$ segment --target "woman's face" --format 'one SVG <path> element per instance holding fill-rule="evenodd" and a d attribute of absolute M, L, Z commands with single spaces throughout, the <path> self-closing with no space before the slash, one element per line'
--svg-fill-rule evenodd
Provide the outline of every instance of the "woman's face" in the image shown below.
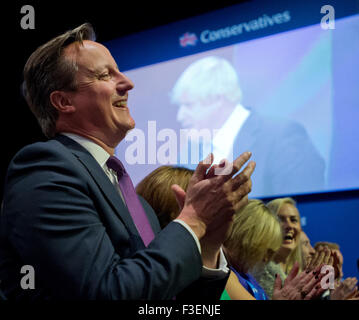
<path fill-rule="evenodd" d="M 300 220 L 299 213 L 296 207 L 288 203 L 284 203 L 281 207 L 278 213 L 278 217 L 281 225 L 283 236 L 283 242 L 281 248 L 291 249 L 291 251 L 295 249 L 299 241 L 301 230 Z"/>

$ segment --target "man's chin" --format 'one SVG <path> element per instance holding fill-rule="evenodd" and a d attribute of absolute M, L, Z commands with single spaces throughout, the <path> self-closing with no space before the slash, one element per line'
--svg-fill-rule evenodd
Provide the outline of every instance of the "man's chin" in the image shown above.
<path fill-rule="evenodd" d="M 122 126 L 121 130 L 122 132 L 125 131 L 125 135 L 126 135 L 135 128 L 135 123 L 134 121 L 132 122 L 127 123 L 127 125 L 126 126 Z"/>
<path fill-rule="evenodd" d="M 122 130 L 129 131 L 135 128 L 135 122 L 132 118 L 130 119 L 125 123 L 120 124 L 119 128 Z"/>
<path fill-rule="evenodd" d="M 135 128 L 135 121 L 133 120 L 129 125 L 128 131 L 129 131 Z"/>

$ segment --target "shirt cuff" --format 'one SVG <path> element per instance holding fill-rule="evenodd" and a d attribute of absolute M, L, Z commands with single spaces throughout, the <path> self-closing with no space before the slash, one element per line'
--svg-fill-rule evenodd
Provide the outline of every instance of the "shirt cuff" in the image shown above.
<path fill-rule="evenodd" d="M 219 261 L 219 265 L 217 269 L 214 269 L 203 266 L 202 271 L 202 275 L 203 277 L 212 278 L 224 278 L 228 273 L 229 272 L 228 263 L 223 252 L 222 247 L 220 249 Z"/>
<path fill-rule="evenodd" d="M 203 277 L 212 278 L 224 278 L 228 273 L 229 272 L 228 263 L 223 252 L 222 248 L 220 248 L 219 263 L 219 267 L 216 269 L 214 269 L 203 266 L 202 271 L 202 275 Z M 180 223 L 183 227 L 187 229 L 194 239 L 195 241 L 200 254 L 201 254 L 201 246 L 199 241 L 196 235 L 193 231 L 184 221 L 175 218 L 174 222 Z"/>
<path fill-rule="evenodd" d="M 200 254 L 201 254 L 201 248 L 200 243 L 196 235 L 193 231 L 183 220 L 176 219 L 172 221 L 179 223 L 180 224 L 188 230 L 194 239 L 195 241 Z"/>

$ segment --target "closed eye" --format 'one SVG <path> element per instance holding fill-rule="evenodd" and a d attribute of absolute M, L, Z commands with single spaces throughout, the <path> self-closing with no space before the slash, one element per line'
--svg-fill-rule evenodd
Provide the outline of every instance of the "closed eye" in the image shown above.
<path fill-rule="evenodd" d="M 107 71 L 106 73 L 103 73 L 98 76 L 99 79 L 101 80 L 105 80 L 110 79 L 111 76 L 110 75 Z"/>

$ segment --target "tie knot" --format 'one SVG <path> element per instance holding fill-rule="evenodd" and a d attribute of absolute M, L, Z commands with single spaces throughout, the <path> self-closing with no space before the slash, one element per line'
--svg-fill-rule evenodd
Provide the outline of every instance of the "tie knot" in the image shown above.
<path fill-rule="evenodd" d="M 126 172 L 126 171 L 122 163 L 118 158 L 114 156 L 110 156 L 106 163 L 108 167 L 116 172 L 118 176 L 123 176 Z"/>

